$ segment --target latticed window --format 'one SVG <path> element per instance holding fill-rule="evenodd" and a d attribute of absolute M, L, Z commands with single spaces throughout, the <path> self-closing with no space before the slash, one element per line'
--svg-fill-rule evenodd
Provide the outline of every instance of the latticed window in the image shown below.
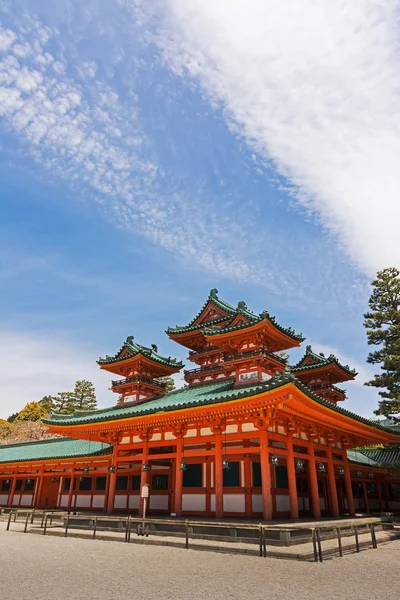
<path fill-rule="evenodd" d="M 153 475 L 152 478 L 152 490 L 155 491 L 163 491 L 168 490 L 168 475 L 164 474 L 160 475 Z"/>

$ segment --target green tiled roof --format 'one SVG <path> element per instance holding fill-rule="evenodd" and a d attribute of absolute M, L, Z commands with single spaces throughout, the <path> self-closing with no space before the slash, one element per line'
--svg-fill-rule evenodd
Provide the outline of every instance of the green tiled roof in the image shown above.
<path fill-rule="evenodd" d="M 112 453 L 112 446 L 104 443 L 82 440 L 78 440 L 66 437 L 64 438 L 56 438 L 37 441 L 20 443 L 5 445 L 0 445 L 0 463 L 4 463 L 52 459 L 71 458 L 83 456 L 97 456 Z"/>
<path fill-rule="evenodd" d="M 51 415 L 50 419 L 42 420 L 48 424 L 64 426 L 84 424 L 130 418 L 200 406 L 211 405 L 248 397 L 280 387 L 291 382 L 300 390 L 318 403 L 335 412 L 346 416 L 379 430 L 394 433 L 389 429 L 376 422 L 357 415 L 324 399 L 311 390 L 289 372 L 274 375 L 270 380 L 242 386 L 236 386 L 233 379 L 220 380 L 183 388 L 176 390 L 140 404 L 128 406 L 119 406 L 93 411 L 78 411 L 71 415 Z"/>
<path fill-rule="evenodd" d="M 203 328 L 208 323 L 203 323 L 199 325 L 195 325 L 196 321 L 199 319 L 206 309 L 210 302 L 216 307 L 226 313 L 226 315 L 219 318 L 207 322 L 210 323 L 221 323 L 230 319 L 230 316 L 235 314 L 236 308 L 218 297 L 218 289 L 212 289 L 209 294 L 208 298 L 199 312 L 187 325 L 183 326 L 168 327 L 166 331 L 167 334 L 182 333 L 192 331 Z"/>
<path fill-rule="evenodd" d="M 363 465 L 374 467 L 377 467 L 378 465 L 376 461 L 366 456 L 358 450 L 357 449 L 353 449 L 351 450 L 347 450 L 347 455 L 350 462 L 358 464 Z"/>
<path fill-rule="evenodd" d="M 111 364 L 120 361 L 126 360 L 140 354 L 145 357 L 156 362 L 179 370 L 184 366 L 182 362 L 179 362 L 174 359 L 161 356 L 157 351 L 157 346 L 154 345 L 150 348 L 137 344 L 134 340 L 133 336 L 129 336 L 115 356 L 107 356 L 104 358 L 100 358 L 96 363 L 100 365 Z M 122 353 L 126 348 L 130 353 Z"/>
<path fill-rule="evenodd" d="M 251 313 L 248 315 L 238 307 L 234 316 L 230 321 L 221 327 L 213 327 L 213 322 L 209 327 L 205 327 L 204 333 L 208 336 L 218 335 L 243 329 L 245 329 L 265 320 L 270 322 L 277 329 L 289 337 L 297 341 L 304 341 L 304 338 L 302 334 L 298 334 L 291 328 L 285 328 L 278 324 L 275 317 L 269 315 L 268 311 L 264 311 L 258 315 Z M 249 318 L 249 322 L 246 322 L 231 326 L 230 323 L 232 323 L 238 314 L 243 314 Z"/>
<path fill-rule="evenodd" d="M 354 369 L 351 369 L 348 365 L 344 365 L 332 354 L 327 357 L 323 354 L 318 354 L 312 351 L 311 345 L 306 345 L 306 352 L 300 361 L 295 365 L 291 367 L 291 371 L 296 373 L 311 370 L 325 366 L 335 363 L 338 367 L 347 373 L 352 377 L 356 377 L 357 373 Z M 308 357 L 311 357 L 315 362 L 312 364 L 302 366 L 303 361 Z"/>
<path fill-rule="evenodd" d="M 368 458 L 373 460 L 377 463 L 383 463 L 387 464 L 400 463 L 400 444 L 398 447 L 390 448 L 385 448 L 363 449 L 359 451 Z"/>

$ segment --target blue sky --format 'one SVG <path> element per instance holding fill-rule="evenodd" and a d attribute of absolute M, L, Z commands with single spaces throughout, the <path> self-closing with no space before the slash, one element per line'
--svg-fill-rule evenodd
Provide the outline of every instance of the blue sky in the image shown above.
<path fill-rule="evenodd" d="M 88 378 L 95 382 L 100 406 L 114 403 L 107 376 L 94 363 L 99 355 L 112 354 L 130 333 L 143 344 L 156 343 L 162 353 L 186 359 L 186 352 L 165 337 L 165 327 L 190 320 L 214 286 L 227 301 L 245 300 L 255 312 L 267 308 L 281 323 L 302 332 L 318 351 L 333 351 L 360 371 L 359 381 L 348 385 L 348 408 L 368 417 L 378 403 L 375 391 L 361 385 L 372 373 L 365 361 L 368 350 L 362 323 L 372 277 L 377 268 L 399 264 L 396 148 L 399 143 L 398 89 L 393 82 L 396 46 L 392 36 L 395 2 L 378 12 L 363 0 L 357 8 L 343 1 L 334 9 L 312 1 L 293 2 L 291 17 L 270 2 L 184 2 L 179 0 L 102 2 L 0 1 L 0 287 L 1 416 L 19 409 L 28 401 L 71 388 L 77 378 Z"/>

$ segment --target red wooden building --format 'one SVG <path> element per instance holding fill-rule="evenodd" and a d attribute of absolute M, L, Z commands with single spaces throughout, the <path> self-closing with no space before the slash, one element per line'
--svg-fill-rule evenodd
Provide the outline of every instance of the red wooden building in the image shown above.
<path fill-rule="evenodd" d="M 112 512 L 138 512 L 141 506 L 140 491 L 145 482 L 150 485 L 149 512 L 179 515 L 254 517 L 270 520 L 275 517 L 323 516 L 387 510 L 400 510 L 400 472 L 383 466 L 371 456 L 357 448 L 400 441 L 400 433 L 352 413 L 341 407 L 346 394 L 337 384 L 354 378 L 356 373 L 333 356 L 316 355 L 308 345 L 302 359 L 295 366 L 289 367 L 281 352 L 301 345 L 303 337 L 290 328 L 283 327 L 266 311 L 254 315 L 242 301 L 235 307 L 220 299 L 213 289 L 199 314 L 187 326 L 168 328 L 167 333 L 170 338 L 188 349 L 193 368 L 184 371 L 186 387 L 167 393 L 161 378 L 181 371 L 182 363 L 159 354 L 156 346 L 143 347 L 130 336 L 116 354 L 97 361 L 100 367 L 120 377 L 112 383 L 112 389 L 122 396 L 122 405 L 70 415 L 53 415 L 46 421 L 51 431 L 66 437 L 30 443 L 0 446 L 0 505 L 51 507 Z"/>

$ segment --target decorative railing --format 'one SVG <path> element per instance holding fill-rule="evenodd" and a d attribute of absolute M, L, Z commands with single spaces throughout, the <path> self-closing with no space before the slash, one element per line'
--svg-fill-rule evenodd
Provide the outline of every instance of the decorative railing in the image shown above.
<path fill-rule="evenodd" d="M 117 387 L 125 385 L 138 383 L 142 383 L 150 385 L 164 389 L 167 385 L 163 382 L 157 381 L 157 380 L 142 376 L 138 376 L 136 377 L 123 379 L 121 380 L 112 381 L 112 387 Z"/>
<path fill-rule="evenodd" d="M 346 391 L 332 384 L 320 384 L 314 385 L 312 384 L 308 386 L 311 389 L 316 392 L 333 392 L 331 391 L 338 393 L 341 397 L 346 397 Z"/>
<path fill-rule="evenodd" d="M 247 358 L 256 357 L 269 357 L 283 365 L 286 365 L 286 361 L 280 357 L 273 353 L 264 349 L 258 349 L 254 350 L 251 350 L 243 352 L 227 354 L 224 354 L 224 362 L 231 362 Z"/>
<path fill-rule="evenodd" d="M 205 348 L 197 351 L 191 350 L 189 352 L 189 359 L 192 359 L 199 355 L 202 355 L 207 354 L 211 352 L 218 351 L 222 351 L 216 346 L 209 346 Z"/>
<path fill-rule="evenodd" d="M 219 365 L 206 366 L 199 368 L 196 369 L 184 370 L 184 374 L 185 376 L 189 375 L 189 376 L 206 373 L 218 371 L 222 371 L 224 368 L 223 364 L 217 364 Z"/>

